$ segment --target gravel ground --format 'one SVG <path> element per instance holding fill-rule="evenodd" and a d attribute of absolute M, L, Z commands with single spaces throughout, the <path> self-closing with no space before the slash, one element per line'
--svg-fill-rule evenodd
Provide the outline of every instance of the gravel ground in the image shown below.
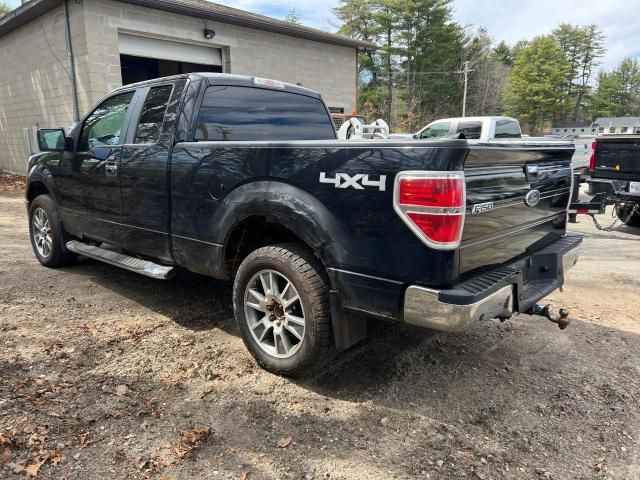
<path fill-rule="evenodd" d="M 375 324 L 367 341 L 344 354 L 322 375 L 301 381 L 281 378 L 258 369 L 244 348 L 233 320 L 230 285 L 183 272 L 170 282 L 159 282 L 86 259 L 68 269 L 50 270 L 38 265 L 29 245 L 23 200 L 17 193 L 0 194 L 0 478 L 104 479 L 109 478 L 353 479 L 422 478 L 530 479 L 640 478 L 640 229 L 620 227 L 608 233 L 597 231 L 587 218 L 572 228 L 585 233 L 584 256 L 569 276 L 564 293 L 554 292 L 551 303 L 570 307 L 574 323 L 564 332 L 542 318 L 522 315 L 504 323 L 495 322 L 465 334 L 432 333 L 396 324 Z"/>

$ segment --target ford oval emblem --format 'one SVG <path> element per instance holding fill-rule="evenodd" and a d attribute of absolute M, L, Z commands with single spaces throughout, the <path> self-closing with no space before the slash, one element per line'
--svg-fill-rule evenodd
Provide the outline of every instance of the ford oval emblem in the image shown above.
<path fill-rule="evenodd" d="M 536 206 L 539 202 L 541 198 L 541 193 L 537 190 L 530 190 L 525 197 L 524 201 L 527 206 L 532 207 Z"/>

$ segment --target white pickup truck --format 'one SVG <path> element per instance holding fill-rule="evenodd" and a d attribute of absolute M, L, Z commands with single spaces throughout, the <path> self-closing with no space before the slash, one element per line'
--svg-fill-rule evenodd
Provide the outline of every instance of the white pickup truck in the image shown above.
<path fill-rule="evenodd" d="M 463 117 L 440 119 L 430 123 L 413 135 L 413 138 L 419 139 L 424 138 L 437 138 L 446 137 L 463 133 L 469 143 L 485 143 L 495 139 L 518 139 L 523 137 L 518 120 L 510 117 L 500 116 L 485 116 L 483 117 Z"/>

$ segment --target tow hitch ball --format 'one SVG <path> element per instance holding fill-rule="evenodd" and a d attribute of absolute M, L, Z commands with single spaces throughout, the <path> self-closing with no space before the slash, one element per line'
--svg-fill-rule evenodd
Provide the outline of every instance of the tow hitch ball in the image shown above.
<path fill-rule="evenodd" d="M 565 330 L 570 323 L 569 315 L 569 311 L 565 308 L 561 308 L 557 314 L 550 305 L 543 306 L 538 304 L 534 304 L 526 313 L 526 314 L 543 316 L 552 322 L 557 324 L 560 329 Z"/>

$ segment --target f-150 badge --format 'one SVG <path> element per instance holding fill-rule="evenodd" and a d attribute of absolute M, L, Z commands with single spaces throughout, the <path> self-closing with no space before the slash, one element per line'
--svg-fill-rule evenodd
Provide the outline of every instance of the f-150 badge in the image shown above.
<path fill-rule="evenodd" d="M 352 175 L 344 173 L 336 173 L 334 178 L 329 178 L 326 176 L 326 172 L 320 172 L 319 183 L 333 184 L 336 188 L 345 189 L 350 187 L 355 189 L 362 190 L 366 187 L 378 187 L 379 191 L 386 191 L 386 175 L 380 175 L 378 180 L 371 180 L 367 174 L 358 174 Z"/>
<path fill-rule="evenodd" d="M 494 207 L 494 203 L 492 202 L 486 202 L 484 203 L 474 204 L 472 207 L 471 213 L 473 214 L 477 214 L 486 212 L 493 209 Z"/>

